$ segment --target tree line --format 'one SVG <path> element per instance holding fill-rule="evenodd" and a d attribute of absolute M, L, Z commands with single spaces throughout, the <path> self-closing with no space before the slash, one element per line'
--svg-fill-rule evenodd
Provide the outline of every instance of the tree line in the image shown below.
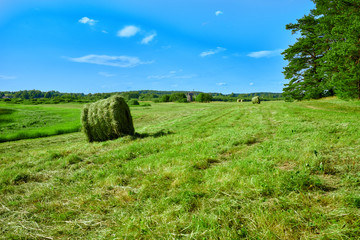
<path fill-rule="evenodd" d="M 284 69 L 285 78 L 290 81 L 283 90 L 284 99 L 291 100 L 316 99 L 335 95 L 343 99 L 360 99 L 360 0 L 312 0 L 315 5 L 315 9 L 311 10 L 309 14 L 297 20 L 297 22 L 286 25 L 286 29 L 290 30 L 298 36 L 296 43 L 292 45 L 282 53 L 288 64 Z"/>
<path fill-rule="evenodd" d="M 159 102 L 187 102 L 187 94 L 190 92 L 184 91 L 163 91 L 147 90 L 135 91 L 121 92 L 85 94 L 83 93 L 62 93 L 58 91 L 52 91 L 44 92 L 37 90 L 23 90 L 21 91 L 0 91 L 0 101 L 11 103 L 38 104 L 52 104 L 74 102 L 83 103 L 94 102 L 99 100 L 108 98 L 115 94 L 119 94 L 127 101 L 133 100 Z M 245 101 L 251 101 L 251 98 L 255 96 L 260 96 L 263 101 L 283 100 L 281 93 L 270 93 L 264 92 L 260 93 L 238 94 L 233 93 L 229 94 L 193 92 L 193 101 L 204 102 L 216 101 L 233 102 L 237 101 L 237 99 L 241 99 Z"/>

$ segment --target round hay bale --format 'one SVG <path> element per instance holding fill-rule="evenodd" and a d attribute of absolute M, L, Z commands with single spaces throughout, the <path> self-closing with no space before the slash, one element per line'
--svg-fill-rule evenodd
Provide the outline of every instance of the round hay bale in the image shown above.
<path fill-rule="evenodd" d="M 258 96 L 256 96 L 252 98 L 252 103 L 255 104 L 260 104 L 260 97 Z"/>
<path fill-rule="evenodd" d="M 90 104 L 86 104 L 83 108 L 81 117 L 83 129 L 89 141 L 89 142 L 98 141 L 103 141 L 115 139 L 125 135 L 134 135 L 135 132 L 132 119 L 129 108 L 124 99 L 118 95 L 116 95 L 107 99 L 101 100 Z"/>

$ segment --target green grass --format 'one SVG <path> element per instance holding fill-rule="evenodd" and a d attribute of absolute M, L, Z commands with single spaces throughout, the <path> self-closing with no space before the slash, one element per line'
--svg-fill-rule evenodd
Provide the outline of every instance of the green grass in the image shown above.
<path fill-rule="evenodd" d="M 80 131 L 81 127 L 80 120 L 80 108 L 83 105 L 67 104 L 41 106 L 43 105 L 36 106 L 8 104 L 0 104 L 0 142 L 12 141 L 22 139 L 34 138 L 50 136 Z"/>
<path fill-rule="evenodd" d="M 296 103 L 274 102 L 262 102 L 259 106 L 250 103 L 166 104 L 154 104 L 150 107 L 131 108 L 137 135 L 100 143 L 88 143 L 83 133 L 74 133 L 44 138 L 0 143 L 0 237 L 6 239 L 238 239 L 357 239 L 360 234 L 360 124 L 360 102 L 348 102 L 332 99 Z"/>

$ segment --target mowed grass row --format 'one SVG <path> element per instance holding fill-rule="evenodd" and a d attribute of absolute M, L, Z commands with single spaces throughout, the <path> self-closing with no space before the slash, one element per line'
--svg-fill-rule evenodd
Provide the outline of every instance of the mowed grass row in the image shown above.
<path fill-rule="evenodd" d="M 0 104 L 0 142 L 12 141 L 22 139 L 36 138 L 57 135 L 67 133 L 77 132 L 81 130 L 80 117 L 80 110 L 83 105 L 77 104 L 67 104 L 46 106 L 40 105 L 36 106 L 8 104 Z"/>
<path fill-rule="evenodd" d="M 0 234 L 3 238 L 68 239 L 82 238 L 87 239 L 205 239 L 356 239 L 360 234 L 360 164 L 360 128 L 359 124 L 360 102 L 345 102 L 336 100 L 312 101 L 299 103 L 265 102 L 258 105 L 247 103 L 169 104 L 154 104 L 149 108 L 131 108 L 138 137 L 128 137 L 100 143 L 88 143 L 82 133 L 75 133 L 41 139 L 25 140 L 0 144 Z"/>

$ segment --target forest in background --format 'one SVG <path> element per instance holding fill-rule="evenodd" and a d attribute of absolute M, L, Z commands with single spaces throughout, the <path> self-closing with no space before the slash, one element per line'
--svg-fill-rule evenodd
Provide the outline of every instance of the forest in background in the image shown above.
<path fill-rule="evenodd" d="M 189 91 L 163 91 L 149 90 L 133 91 L 121 92 L 85 94 L 83 93 L 63 93 L 56 91 L 43 92 L 39 90 L 25 90 L 21 91 L 0 91 L 0 101 L 11 103 L 32 104 L 52 104 L 72 102 L 87 103 L 96 101 L 101 99 L 105 99 L 115 94 L 120 94 L 126 101 L 135 100 L 142 101 L 165 102 L 187 102 L 186 95 Z M 196 101 L 204 102 L 215 101 L 234 102 L 238 99 L 241 99 L 245 101 L 250 101 L 252 97 L 259 96 L 264 101 L 282 100 L 282 93 L 274 93 L 264 92 L 243 94 L 237 93 L 226 94 L 218 93 L 205 93 L 194 91 L 194 100 L 199 99 Z"/>

